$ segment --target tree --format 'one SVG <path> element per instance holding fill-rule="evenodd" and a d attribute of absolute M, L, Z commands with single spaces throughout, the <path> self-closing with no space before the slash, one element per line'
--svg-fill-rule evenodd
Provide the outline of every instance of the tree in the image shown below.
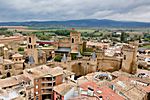
<path fill-rule="evenodd" d="M 56 57 L 55 55 L 54 61 L 59 62 L 61 62 L 62 56 L 61 55 L 57 55 Z"/>
<path fill-rule="evenodd" d="M 71 31 L 69 30 L 57 30 L 56 29 L 55 34 L 63 36 L 68 36 L 69 35 Z"/>
<path fill-rule="evenodd" d="M 0 31 L 7 31 L 9 29 L 5 28 L 0 28 Z"/>
<path fill-rule="evenodd" d="M 130 35 L 124 32 L 123 31 L 120 37 L 120 41 L 123 42 L 127 42 L 127 39 L 129 36 Z"/>
<path fill-rule="evenodd" d="M 76 54 L 71 54 L 71 58 L 72 60 L 76 60 L 77 58 Z"/>
<path fill-rule="evenodd" d="M 24 51 L 24 48 L 20 47 L 19 46 L 18 51 Z"/>

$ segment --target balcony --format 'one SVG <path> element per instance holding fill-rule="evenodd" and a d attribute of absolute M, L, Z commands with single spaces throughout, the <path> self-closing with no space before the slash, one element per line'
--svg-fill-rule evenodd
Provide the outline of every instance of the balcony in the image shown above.
<path fill-rule="evenodd" d="M 42 85 L 41 89 L 52 89 L 54 87 L 50 86 L 44 87 Z"/>
<path fill-rule="evenodd" d="M 56 81 L 51 81 L 45 80 L 40 83 L 54 83 Z"/>
<path fill-rule="evenodd" d="M 53 94 L 52 89 L 53 88 L 49 89 L 42 89 L 41 92 L 43 94 Z"/>

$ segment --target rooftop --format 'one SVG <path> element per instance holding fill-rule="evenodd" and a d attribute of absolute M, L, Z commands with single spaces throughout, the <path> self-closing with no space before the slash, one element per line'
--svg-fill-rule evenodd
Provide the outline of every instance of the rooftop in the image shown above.
<path fill-rule="evenodd" d="M 96 97 L 92 97 L 84 96 L 78 96 L 76 97 L 71 98 L 68 100 L 100 100 Z"/>
<path fill-rule="evenodd" d="M 89 41 L 87 42 L 87 46 L 95 46 L 100 47 L 109 46 L 111 44 L 109 43 L 102 43 Z"/>
<path fill-rule="evenodd" d="M 0 90 L 1 91 L 0 96 L 0 100 L 11 100 L 19 96 L 19 93 L 18 95 L 17 91 L 12 90 L 8 91 L 4 90 Z"/>
<path fill-rule="evenodd" d="M 0 47 L 4 47 L 5 45 L 4 44 L 0 44 Z"/>
<path fill-rule="evenodd" d="M 57 52 L 66 52 L 67 53 L 71 51 L 71 49 L 66 47 L 60 47 L 56 50 L 54 51 Z"/>
<path fill-rule="evenodd" d="M 4 65 L 11 64 L 15 63 L 13 61 L 8 59 L 4 59 L 3 62 Z"/>
<path fill-rule="evenodd" d="M 42 66 L 38 66 L 30 69 L 27 69 L 23 72 L 27 74 L 25 75 L 27 75 L 32 79 L 42 77 L 49 74 L 55 76 L 63 74 L 63 69 L 60 67 L 51 68 L 45 65 L 40 65 Z"/>
<path fill-rule="evenodd" d="M 115 93 L 113 90 L 106 86 L 99 87 L 95 82 L 86 82 L 81 85 L 80 86 L 81 89 L 82 87 L 83 91 L 87 91 L 89 87 L 93 89 L 94 91 L 94 93 L 97 97 L 102 96 L 103 98 L 103 100 L 109 100 L 107 99 L 112 100 L 124 100 L 124 98 Z"/>
<path fill-rule="evenodd" d="M 125 97 L 130 100 L 142 100 L 143 97 L 144 99 L 145 94 L 146 96 L 145 92 L 141 91 L 143 90 L 142 87 L 143 89 L 142 85 L 140 86 L 139 87 L 138 83 L 133 84 L 133 80 L 134 82 L 138 81 L 137 78 L 131 78 L 123 76 L 121 76 L 112 81 L 112 83 L 114 87 L 115 91 L 117 91 L 123 95 Z M 142 83 L 143 82 L 139 83 L 142 84 Z"/>
<path fill-rule="evenodd" d="M 22 57 L 24 56 L 18 53 L 17 53 L 12 56 L 13 58 L 18 57 Z"/>
<path fill-rule="evenodd" d="M 54 91 L 61 95 L 62 96 L 63 96 L 68 92 L 74 87 L 73 83 L 69 82 L 70 83 L 63 83 L 59 85 L 54 87 Z"/>
<path fill-rule="evenodd" d="M 64 74 L 68 75 L 66 76 L 75 75 L 75 73 L 68 70 L 64 70 L 64 72 L 63 70 Z"/>
<path fill-rule="evenodd" d="M 22 74 L 23 75 L 19 75 L 7 78 L 3 79 L 0 79 L 0 88 L 10 87 L 11 86 L 15 86 L 23 82 L 29 82 L 30 80 L 30 79 Z"/>

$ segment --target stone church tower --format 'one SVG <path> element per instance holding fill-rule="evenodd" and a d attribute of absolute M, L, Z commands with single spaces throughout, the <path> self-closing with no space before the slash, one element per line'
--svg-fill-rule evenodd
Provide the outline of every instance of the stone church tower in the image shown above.
<path fill-rule="evenodd" d="M 135 42 L 130 42 L 129 45 L 124 45 L 122 50 L 123 54 L 122 65 L 121 70 L 132 74 L 135 74 L 137 70 L 137 62 L 136 64 L 137 60 L 137 53 L 138 45 L 138 41 L 133 41 Z"/>
<path fill-rule="evenodd" d="M 34 64 L 38 64 L 38 52 L 36 43 L 36 39 L 37 39 L 35 34 L 33 34 L 27 37 L 27 54 L 29 57 L 30 59 L 30 57 L 33 58 L 34 58 Z"/>
<path fill-rule="evenodd" d="M 81 33 L 75 31 L 73 30 L 75 29 L 71 29 L 74 31 L 71 32 L 70 33 L 70 37 L 71 49 L 71 53 L 79 53 L 77 52 L 81 50 L 80 49 L 79 45 L 81 42 Z"/>
<path fill-rule="evenodd" d="M 24 60 L 23 59 L 23 55 L 22 55 L 18 53 L 17 53 L 12 56 L 12 60 L 14 63 L 15 71 L 15 75 L 21 74 L 23 71 L 23 64 Z"/>

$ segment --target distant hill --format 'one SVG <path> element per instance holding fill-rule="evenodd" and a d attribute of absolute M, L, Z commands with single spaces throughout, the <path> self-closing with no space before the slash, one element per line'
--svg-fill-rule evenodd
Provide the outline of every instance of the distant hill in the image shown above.
<path fill-rule="evenodd" d="M 146 22 L 148 23 L 144 22 L 140 22 L 124 21 L 117 21 L 113 20 L 101 19 L 102 20 L 94 19 L 84 19 L 80 20 L 75 20 L 59 21 L 38 21 L 22 22 L 0 22 L 0 26 L 33 26 L 42 27 L 46 26 L 46 27 L 50 26 L 67 27 L 117 27 L 115 28 L 119 27 L 132 28 L 130 27 L 134 28 L 138 28 L 139 26 L 139 28 L 143 27 L 141 28 L 146 27 L 144 28 L 150 27 L 150 23 Z"/>

